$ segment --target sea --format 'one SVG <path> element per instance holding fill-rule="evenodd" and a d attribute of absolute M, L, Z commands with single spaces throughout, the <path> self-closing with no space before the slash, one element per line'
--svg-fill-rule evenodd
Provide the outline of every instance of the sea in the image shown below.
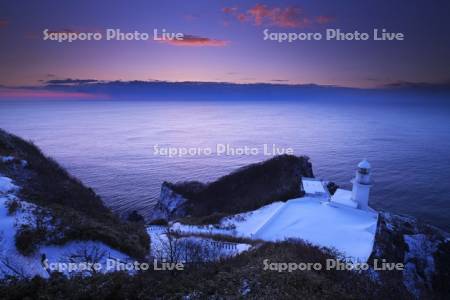
<path fill-rule="evenodd" d="M 32 141 L 48 155 L 54 158 L 71 173 L 96 191 L 107 205 L 122 216 L 135 209 L 147 217 L 159 196 L 162 182 L 196 180 L 205 182 L 212 181 L 240 167 L 268 159 L 274 155 L 287 152 L 310 157 L 316 177 L 335 182 L 341 187 L 350 189 L 357 163 L 366 158 L 372 166 L 373 185 L 369 203 L 374 208 L 413 216 L 446 230 L 450 231 L 450 103 L 446 101 L 407 102 L 401 101 L 384 102 L 321 100 L 316 98 L 312 100 L 292 101 L 216 101 L 72 100 L 0 100 L 0 128 Z"/>

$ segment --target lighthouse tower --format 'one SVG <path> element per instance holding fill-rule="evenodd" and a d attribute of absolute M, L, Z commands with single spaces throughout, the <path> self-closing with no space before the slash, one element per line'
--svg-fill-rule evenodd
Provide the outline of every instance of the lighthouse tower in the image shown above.
<path fill-rule="evenodd" d="M 352 192 L 352 200 L 358 204 L 358 208 L 363 210 L 367 210 L 368 208 L 369 194 L 372 184 L 370 171 L 371 173 L 371 166 L 367 160 L 362 160 L 358 165 L 358 169 L 356 172 L 355 178 L 351 181 L 353 185 Z"/>

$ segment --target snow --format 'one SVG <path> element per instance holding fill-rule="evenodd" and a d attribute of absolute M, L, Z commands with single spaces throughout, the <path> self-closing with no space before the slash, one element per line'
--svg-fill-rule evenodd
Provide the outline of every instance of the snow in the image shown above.
<path fill-rule="evenodd" d="M 177 222 L 171 225 L 171 230 L 185 233 L 198 234 L 229 234 L 229 230 L 228 229 L 224 229 L 218 228 L 212 225 L 198 226 L 188 225 Z"/>
<path fill-rule="evenodd" d="M 259 209 L 249 212 L 235 215 L 229 218 L 224 219 L 221 224 L 225 227 L 234 227 L 235 235 L 243 237 L 251 237 L 273 217 L 285 204 L 284 202 L 275 202 L 268 205 L 264 206 Z"/>
<path fill-rule="evenodd" d="M 305 197 L 288 201 L 280 212 L 264 226 L 264 230 L 259 230 L 256 235 L 257 238 L 270 241 L 280 241 L 289 238 L 300 238 L 317 245 L 331 248 L 335 248 L 346 256 L 355 261 L 367 261 L 373 247 L 377 221 L 377 214 L 370 212 L 344 207 L 335 207 L 326 202 L 319 201 L 313 198 Z"/>
<path fill-rule="evenodd" d="M 14 161 L 15 158 L 12 156 L 0 156 L 1 161 L 5 163 Z"/>
<path fill-rule="evenodd" d="M 148 226 L 147 231 L 151 240 L 151 255 L 157 259 L 174 259 L 178 261 L 184 261 L 187 259 L 196 259 L 191 255 L 198 255 L 198 251 L 201 251 L 201 256 L 203 260 L 208 261 L 220 259 L 220 258 L 234 256 L 250 249 L 251 245 L 243 243 L 237 243 L 217 241 L 207 237 L 193 235 L 189 236 L 177 237 L 175 235 L 171 235 L 172 241 L 169 241 L 170 233 L 206 233 L 200 230 L 196 232 L 184 232 L 181 230 L 187 228 L 178 223 L 178 225 L 174 227 L 170 227 L 170 231 L 168 233 L 168 227 L 164 226 Z M 193 244 L 197 245 L 198 249 L 194 249 L 190 246 Z"/>
<path fill-rule="evenodd" d="M 353 208 L 357 208 L 358 204 L 352 198 L 352 192 L 347 190 L 341 189 L 337 189 L 335 193 L 331 198 L 331 202 L 334 203 L 348 206 Z"/>
<path fill-rule="evenodd" d="M 302 180 L 303 188 L 306 194 L 315 195 L 328 195 L 328 194 L 323 185 L 322 181 L 312 178 L 302 178 Z"/>
<path fill-rule="evenodd" d="M 242 283 L 241 291 L 241 295 L 244 296 L 248 295 L 251 291 L 251 290 L 248 280 L 244 279 Z"/>
<path fill-rule="evenodd" d="M 366 262 L 370 255 L 373 248 L 378 218 L 378 214 L 373 210 L 366 211 L 343 205 L 333 205 L 329 202 L 313 197 L 304 197 L 282 202 L 275 202 L 250 212 L 235 215 L 224 219 L 221 223 L 221 228 L 212 228 L 208 230 L 201 226 L 191 226 L 175 223 L 173 229 L 185 233 L 209 233 L 251 238 L 274 242 L 292 238 L 297 239 L 302 239 L 315 245 L 336 249 L 349 259 L 355 262 Z"/>
<path fill-rule="evenodd" d="M 7 163 L 21 162 L 20 163 L 20 164 L 22 167 L 26 167 L 28 164 L 29 163 L 25 160 L 16 159 L 14 156 L 0 156 L 0 162 Z"/>
<path fill-rule="evenodd" d="M 404 240 L 408 247 L 408 251 L 405 252 L 404 262 L 405 264 L 405 268 L 403 272 L 403 281 L 408 290 L 418 298 L 420 297 L 420 285 L 426 285 L 431 282 L 435 271 L 435 263 L 433 255 L 438 248 L 438 244 L 432 241 L 424 234 L 416 234 L 412 235 L 404 235 Z M 417 270 L 418 265 L 422 266 L 424 270 Z"/>
<path fill-rule="evenodd" d="M 181 253 L 193 243 L 200 247 L 200 251 L 206 260 L 232 256 L 249 250 L 251 245 L 243 243 L 233 243 L 215 240 L 207 235 L 223 235 L 272 241 L 281 241 L 292 238 L 301 239 L 319 246 L 334 248 L 352 261 L 365 262 L 372 252 L 376 230 L 378 214 L 373 210 L 365 211 L 356 209 L 357 203 L 351 199 L 351 191 L 340 189 L 328 200 L 329 195 L 322 181 L 312 178 L 302 178 L 302 184 L 307 197 L 292 199 L 286 202 L 275 202 L 252 211 L 224 218 L 219 225 L 194 226 L 176 223 L 170 225 L 169 232 L 180 233 L 184 236 L 171 236 L 165 226 L 148 226 L 147 231 L 151 239 L 151 256 L 159 258 L 169 258 L 168 248 L 169 238 L 175 238 Z M 16 186 L 10 178 L 0 176 L 0 258 L 8 258 L 13 266 L 29 276 L 37 275 L 49 277 L 41 262 L 41 255 L 44 253 L 49 262 L 67 262 L 72 254 L 88 249 L 95 249 L 106 254 L 99 262 L 104 266 L 106 258 L 113 258 L 120 261 L 131 261 L 128 256 L 102 243 L 94 241 L 74 241 L 58 246 L 41 246 L 34 255 L 27 257 L 22 256 L 15 247 L 14 239 L 18 226 L 33 217 L 27 208 L 36 206 L 18 199 L 15 193 L 20 187 Z M 165 206 L 170 210 L 175 209 L 186 200 L 177 194 L 167 194 Z M 7 201 L 19 200 L 25 209 L 19 209 L 12 217 L 7 214 Z M 13 161 L 14 157 L 1 157 L 2 161 Z M 0 260 L 0 270 L 5 271 Z"/>
<path fill-rule="evenodd" d="M 18 188 L 17 186 L 13 184 L 13 182 L 10 178 L 6 177 L 0 176 L 0 195 L 3 194 L 17 190 Z"/>
<path fill-rule="evenodd" d="M 165 188 L 162 193 L 163 195 L 161 198 L 163 199 L 163 203 L 170 213 L 171 212 L 172 212 L 186 202 L 185 198 L 169 189 Z"/>
<path fill-rule="evenodd" d="M 160 219 L 165 219 L 169 218 L 173 214 L 179 213 L 183 215 L 183 205 L 187 200 L 182 196 L 174 191 L 165 184 L 163 184 L 161 188 L 160 199 L 153 209 L 149 219 L 152 221 Z"/>
<path fill-rule="evenodd" d="M 222 227 L 227 228 L 234 227 L 234 230 L 223 230 L 222 234 L 259 239 L 267 241 L 280 241 L 291 238 L 303 239 L 313 244 L 336 249 L 353 261 L 366 262 L 372 251 L 376 230 L 378 214 L 372 211 L 365 211 L 345 206 L 333 206 L 327 201 L 322 201 L 313 197 L 304 197 L 290 200 L 286 202 L 276 202 L 251 212 L 240 214 L 222 220 Z M 179 225 L 177 228 L 183 230 Z"/>
<path fill-rule="evenodd" d="M 42 263 L 42 254 L 45 254 L 49 264 L 54 263 L 68 263 L 71 256 L 85 250 L 89 251 L 96 249 L 105 255 L 98 261 L 102 266 L 101 270 L 106 272 L 106 259 L 116 259 L 122 261 L 131 261 L 128 256 L 100 242 L 94 241 L 74 241 L 61 245 L 49 245 L 39 247 L 33 255 L 28 256 L 24 256 L 19 253 L 15 246 L 15 237 L 18 227 L 28 221 L 33 219 L 34 215 L 30 212 L 37 206 L 22 200 L 18 198 L 14 193 L 20 188 L 12 183 L 13 182 L 9 177 L 0 177 L 0 278 L 6 275 L 17 275 L 29 277 L 37 275 L 46 278 L 49 276 Z M 8 215 L 7 205 L 9 201 L 20 201 L 20 206 L 13 215 Z"/>
<path fill-rule="evenodd" d="M 302 239 L 316 245 L 336 249 L 349 259 L 355 262 L 366 262 L 372 252 L 377 224 L 378 214 L 373 211 L 365 211 L 342 205 L 336 206 L 327 201 L 321 201 L 317 198 L 311 197 L 304 197 L 282 202 L 276 202 L 265 206 L 253 211 L 232 216 L 224 219 L 221 224 L 221 228 L 213 228 L 207 229 L 201 226 L 191 226 L 174 223 L 173 229 L 185 233 L 202 233 L 223 234 L 233 236 L 250 238 L 276 242 L 291 238 Z"/>
<path fill-rule="evenodd" d="M 365 159 L 358 164 L 358 168 L 363 169 L 370 169 L 371 167 L 370 163 Z"/>
<path fill-rule="evenodd" d="M 74 259 L 72 256 L 79 256 L 79 254 L 87 251 L 88 255 L 96 252 L 101 253 L 98 263 L 102 265 L 101 271 L 105 272 L 108 270 L 106 265 L 107 263 L 107 259 L 113 259 L 122 262 L 128 262 L 133 260 L 129 256 L 102 243 L 97 241 L 71 241 L 61 246 L 57 245 L 44 246 L 39 249 L 39 253 L 45 254 L 49 264 L 53 263 L 68 262 L 84 262 L 85 258 Z"/>

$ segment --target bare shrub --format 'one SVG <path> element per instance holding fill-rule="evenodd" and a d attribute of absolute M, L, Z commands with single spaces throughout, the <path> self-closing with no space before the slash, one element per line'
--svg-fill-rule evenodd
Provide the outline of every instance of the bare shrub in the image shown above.
<path fill-rule="evenodd" d="M 21 204 L 17 199 L 13 199 L 6 202 L 7 208 L 7 213 L 10 217 L 11 216 L 15 214 L 17 210 L 21 208 Z"/>
<path fill-rule="evenodd" d="M 65 255 L 63 261 L 70 263 L 81 264 L 85 264 L 90 267 L 85 270 L 81 271 L 82 274 L 87 275 L 93 275 L 98 273 L 98 270 L 93 266 L 100 263 L 106 258 L 107 254 L 106 250 L 101 248 L 96 245 L 86 245 L 81 247 L 80 247 L 74 251 Z"/>

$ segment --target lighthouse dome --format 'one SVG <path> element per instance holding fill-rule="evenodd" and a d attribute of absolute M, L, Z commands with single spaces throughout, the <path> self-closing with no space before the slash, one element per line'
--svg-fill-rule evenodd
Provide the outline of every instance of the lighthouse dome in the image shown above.
<path fill-rule="evenodd" d="M 359 169 L 370 169 L 371 167 L 370 163 L 365 159 L 359 163 L 358 166 Z"/>

